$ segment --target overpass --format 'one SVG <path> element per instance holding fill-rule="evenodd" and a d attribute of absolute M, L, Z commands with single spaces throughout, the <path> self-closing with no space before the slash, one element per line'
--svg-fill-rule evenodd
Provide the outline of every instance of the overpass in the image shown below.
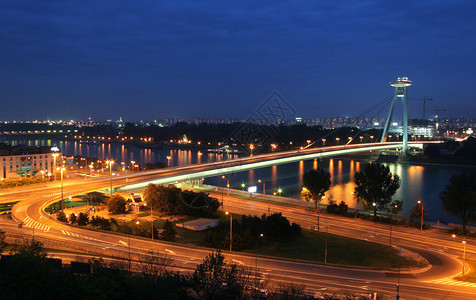
<path fill-rule="evenodd" d="M 335 146 L 289 151 L 274 153 L 270 153 L 247 157 L 224 161 L 215 162 L 203 164 L 198 164 L 182 167 L 171 168 L 170 171 L 175 170 L 178 172 L 167 174 L 161 174 L 160 178 L 151 179 L 127 185 L 119 188 L 119 190 L 128 190 L 144 188 L 150 183 L 157 184 L 168 184 L 183 181 L 195 180 L 210 177 L 218 176 L 255 169 L 263 168 L 275 165 L 291 163 L 303 160 L 318 159 L 362 152 L 377 151 L 393 149 L 402 149 L 402 144 L 398 142 L 383 142 L 381 143 L 370 143 L 349 145 Z M 414 147 L 423 148 L 423 143 L 421 142 L 409 143 Z M 154 172 L 159 175 L 158 171 L 148 172 L 151 176 Z"/>

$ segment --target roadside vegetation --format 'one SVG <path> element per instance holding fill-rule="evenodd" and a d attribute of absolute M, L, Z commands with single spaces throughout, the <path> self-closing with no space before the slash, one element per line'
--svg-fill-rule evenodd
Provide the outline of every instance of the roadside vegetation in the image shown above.
<path fill-rule="evenodd" d="M 44 183 L 49 181 L 50 180 L 46 177 L 21 177 L 23 178 L 15 179 L 4 179 L 0 180 L 0 189 L 11 188 L 28 185 L 40 183 Z"/>
<path fill-rule="evenodd" d="M 305 286 L 301 284 L 283 284 L 273 285 L 260 279 L 261 275 L 253 268 L 244 268 L 227 261 L 219 249 L 207 255 L 198 266 L 188 272 L 173 272 L 174 260 L 159 252 L 155 251 L 136 256 L 131 263 L 122 259 L 109 260 L 95 259 L 72 261 L 70 265 L 63 265 L 61 260 L 50 258 L 42 244 L 36 240 L 20 245 L 16 245 L 14 250 L 0 259 L 0 299 L 7 299 L 158 299 L 258 299 L 264 296 L 268 299 L 310 299 Z M 347 291 L 344 298 L 333 294 L 323 295 L 321 299 L 371 299 L 370 296 L 356 295 Z"/>

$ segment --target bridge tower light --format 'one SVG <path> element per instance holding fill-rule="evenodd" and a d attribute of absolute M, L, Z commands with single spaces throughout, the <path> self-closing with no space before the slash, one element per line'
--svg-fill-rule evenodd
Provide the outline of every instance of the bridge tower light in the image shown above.
<path fill-rule="evenodd" d="M 403 153 L 406 153 L 408 149 L 408 119 L 407 96 L 407 88 L 412 85 L 412 81 L 409 80 L 408 77 L 397 77 L 399 78 L 395 81 L 390 82 L 390 86 L 395 87 L 393 98 L 385 124 L 381 139 L 381 142 L 386 142 L 387 138 L 388 129 L 391 121 L 395 105 L 396 102 L 400 99 L 402 100 L 403 104 Z"/>

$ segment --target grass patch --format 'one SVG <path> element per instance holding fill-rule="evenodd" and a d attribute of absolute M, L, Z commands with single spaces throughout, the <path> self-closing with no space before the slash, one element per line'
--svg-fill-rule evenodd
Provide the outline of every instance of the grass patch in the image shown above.
<path fill-rule="evenodd" d="M 327 234 L 327 263 L 358 266 L 363 266 L 383 269 L 394 268 L 402 267 L 417 266 L 417 262 L 404 257 L 400 258 L 398 250 L 389 246 L 340 236 L 331 234 Z M 301 236 L 293 240 L 270 244 L 264 240 L 262 246 L 258 248 L 258 254 L 313 261 L 320 262 L 324 262 L 325 254 L 325 245 L 326 233 L 306 230 L 303 230 Z M 249 250 L 248 253 L 254 253 L 256 250 Z"/>
<path fill-rule="evenodd" d="M 403 267 L 416 267 L 418 262 L 402 257 L 400 258 L 398 250 L 389 246 L 340 236 L 331 234 L 328 234 L 327 239 L 328 246 L 327 263 L 336 264 L 368 267 L 384 269 Z M 301 236 L 295 239 L 273 243 L 267 242 L 265 237 L 261 240 L 258 249 L 258 254 L 285 258 L 298 259 L 317 262 L 324 262 L 326 233 L 307 230 L 303 230 Z M 205 240 L 205 236 L 207 231 L 197 232 L 181 228 L 177 228 L 177 235 L 176 242 L 187 244 L 192 244 L 206 247 Z M 243 251 L 246 253 L 255 254 L 255 248 Z"/>
<path fill-rule="evenodd" d="M 461 281 L 475 283 L 476 283 L 476 260 L 468 260 L 467 258 L 466 262 L 470 265 L 470 271 L 468 272 L 463 276 L 460 276 L 462 275 L 452 278 L 459 281 Z"/>

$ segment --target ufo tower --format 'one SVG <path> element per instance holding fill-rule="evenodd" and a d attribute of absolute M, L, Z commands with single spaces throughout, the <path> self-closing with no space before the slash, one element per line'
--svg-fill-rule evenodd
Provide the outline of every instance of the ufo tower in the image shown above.
<path fill-rule="evenodd" d="M 400 99 L 402 100 L 403 104 L 403 153 L 406 153 L 408 149 L 408 122 L 407 87 L 412 86 L 412 81 L 409 80 L 408 77 L 397 77 L 399 78 L 395 81 L 390 82 L 390 86 L 395 87 L 395 89 L 392 102 L 389 111 L 381 138 L 381 142 L 386 142 L 389 125 L 391 121 L 395 105 L 396 102 Z"/>

